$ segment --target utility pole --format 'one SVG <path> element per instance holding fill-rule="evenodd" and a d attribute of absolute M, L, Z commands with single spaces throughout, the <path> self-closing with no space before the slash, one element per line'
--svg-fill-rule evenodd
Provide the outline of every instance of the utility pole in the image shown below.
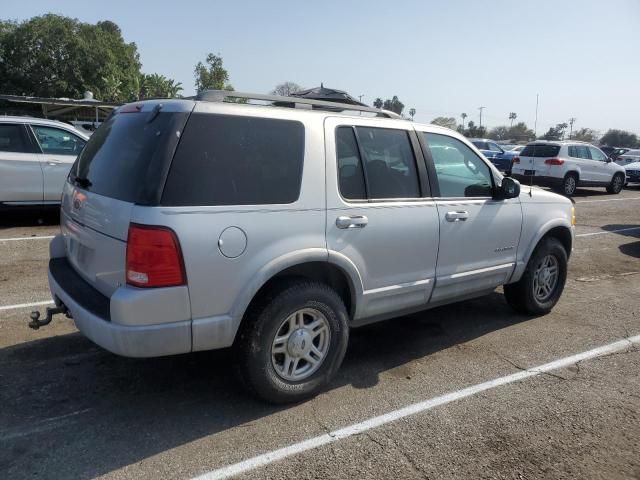
<path fill-rule="evenodd" d="M 573 138 L 572 137 L 572 132 L 573 126 L 576 120 L 578 120 L 574 117 L 571 117 L 569 120 L 570 130 L 569 139 Z"/>
<path fill-rule="evenodd" d="M 479 128 L 483 127 L 482 126 L 482 115 L 483 109 L 487 108 L 483 106 L 480 107 L 478 107 L 479 113 Z"/>
<path fill-rule="evenodd" d="M 365 95 L 363 94 L 358 96 L 360 103 L 362 103 L 362 99 Z"/>
<path fill-rule="evenodd" d="M 538 113 L 539 95 L 540 94 L 536 94 L 536 104 L 535 115 L 534 130 L 534 134 L 536 137 L 537 139 L 537 129 Z"/>

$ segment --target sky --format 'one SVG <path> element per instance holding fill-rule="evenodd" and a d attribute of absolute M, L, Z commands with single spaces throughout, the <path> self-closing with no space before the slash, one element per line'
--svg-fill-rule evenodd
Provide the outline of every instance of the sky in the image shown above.
<path fill-rule="evenodd" d="M 427 123 L 437 116 L 454 116 L 459 123 L 462 112 L 477 124 L 480 106 L 485 106 L 482 123 L 488 127 L 509 124 L 509 111 L 534 128 L 537 93 L 539 97 L 537 133 L 542 135 L 550 126 L 576 118 L 574 128 L 591 128 L 603 132 L 612 127 L 640 133 L 640 0 L 389 0 L 301 2 L 285 1 L 195 1 L 167 2 L 139 0 L 81 1 L 70 0 L 17 2 L 3 0 L 0 18 L 22 20 L 46 13 L 58 13 L 91 23 L 109 19 L 119 25 L 127 42 L 136 42 L 145 73 L 159 73 L 183 83 L 183 95 L 194 94 L 193 66 L 210 52 L 221 55 L 235 90 L 267 94 L 278 82 L 293 81 L 304 87 L 325 86 L 345 90 L 369 104 L 377 97 L 388 98 L 397 95 L 406 108 L 416 108 L 416 121 Z"/>

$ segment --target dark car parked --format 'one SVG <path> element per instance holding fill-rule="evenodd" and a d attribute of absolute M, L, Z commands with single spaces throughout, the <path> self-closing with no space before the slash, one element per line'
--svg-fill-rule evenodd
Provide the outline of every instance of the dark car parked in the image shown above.
<path fill-rule="evenodd" d="M 490 139 L 476 139 L 469 139 L 481 152 L 485 157 L 489 160 L 501 171 L 506 172 L 510 172 L 513 158 L 519 154 L 516 152 L 506 151 L 502 148 L 494 141 Z"/>

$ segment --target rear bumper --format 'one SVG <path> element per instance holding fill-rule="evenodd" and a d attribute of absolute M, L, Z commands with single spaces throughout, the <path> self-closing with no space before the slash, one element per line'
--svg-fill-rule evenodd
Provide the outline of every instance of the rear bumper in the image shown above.
<path fill-rule="evenodd" d="M 67 307 L 79 331 L 98 345 L 116 354 L 129 357 L 155 357 L 191 352 L 191 320 L 169 323 L 134 326 L 118 324 L 112 321 L 110 299 L 101 294 L 76 273 L 65 257 L 50 259 L 48 276 L 50 288 L 56 304 L 62 303 Z"/>
<path fill-rule="evenodd" d="M 539 186 L 549 187 L 554 188 L 559 188 L 562 184 L 563 179 L 554 177 L 546 176 L 536 176 L 524 175 L 519 173 L 512 172 L 511 177 L 519 181 L 523 185 L 527 185 L 531 184 Z"/>

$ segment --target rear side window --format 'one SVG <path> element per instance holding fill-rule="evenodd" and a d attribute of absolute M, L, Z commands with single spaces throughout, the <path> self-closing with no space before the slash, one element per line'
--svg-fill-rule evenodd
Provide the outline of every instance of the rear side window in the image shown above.
<path fill-rule="evenodd" d="M 574 158 L 587 159 L 591 159 L 591 156 L 589 152 L 589 148 L 584 145 L 573 145 L 568 147 L 568 152 L 570 157 Z"/>
<path fill-rule="evenodd" d="M 188 114 L 172 112 L 133 112 L 114 114 L 93 134 L 76 161 L 76 167 L 72 168 L 70 179 L 87 190 L 109 197 L 124 201 L 145 204 L 157 204 L 164 176 Z"/>
<path fill-rule="evenodd" d="M 552 157 L 557 156 L 560 150 L 560 146 L 555 145 L 537 144 L 527 145 L 521 152 L 520 156 L 525 157 L 533 157 L 537 158 L 542 157 Z"/>
<path fill-rule="evenodd" d="M 162 198 L 162 205 L 175 206 L 254 205 L 263 204 L 287 204 L 295 202 L 299 198 L 304 158 L 304 125 L 296 121 L 250 117 L 193 113 L 189 119 L 173 160 Z"/>
<path fill-rule="evenodd" d="M 0 124 L 0 151 L 16 153 L 31 153 L 35 150 L 33 150 L 22 125 L 14 124 Z"/>
<path fill-rule="evenodd" d="M 354 132 L 351 127 L 339 127 L 336 132 L 337 161 L 340 193 L 345 199 L 359 200 L 363 200 L 367 198 L 362 165 Z"/>
<path fill-rule="evenodd" d="M 421 196 L 415 157 L 408 132 L 404 130 L 366 127 L 339 127 L 336 131 L 336 143 L 340 194 L 346 199 L 361 200 L 365 199 L 374 200 L 420 198 Z"/>

